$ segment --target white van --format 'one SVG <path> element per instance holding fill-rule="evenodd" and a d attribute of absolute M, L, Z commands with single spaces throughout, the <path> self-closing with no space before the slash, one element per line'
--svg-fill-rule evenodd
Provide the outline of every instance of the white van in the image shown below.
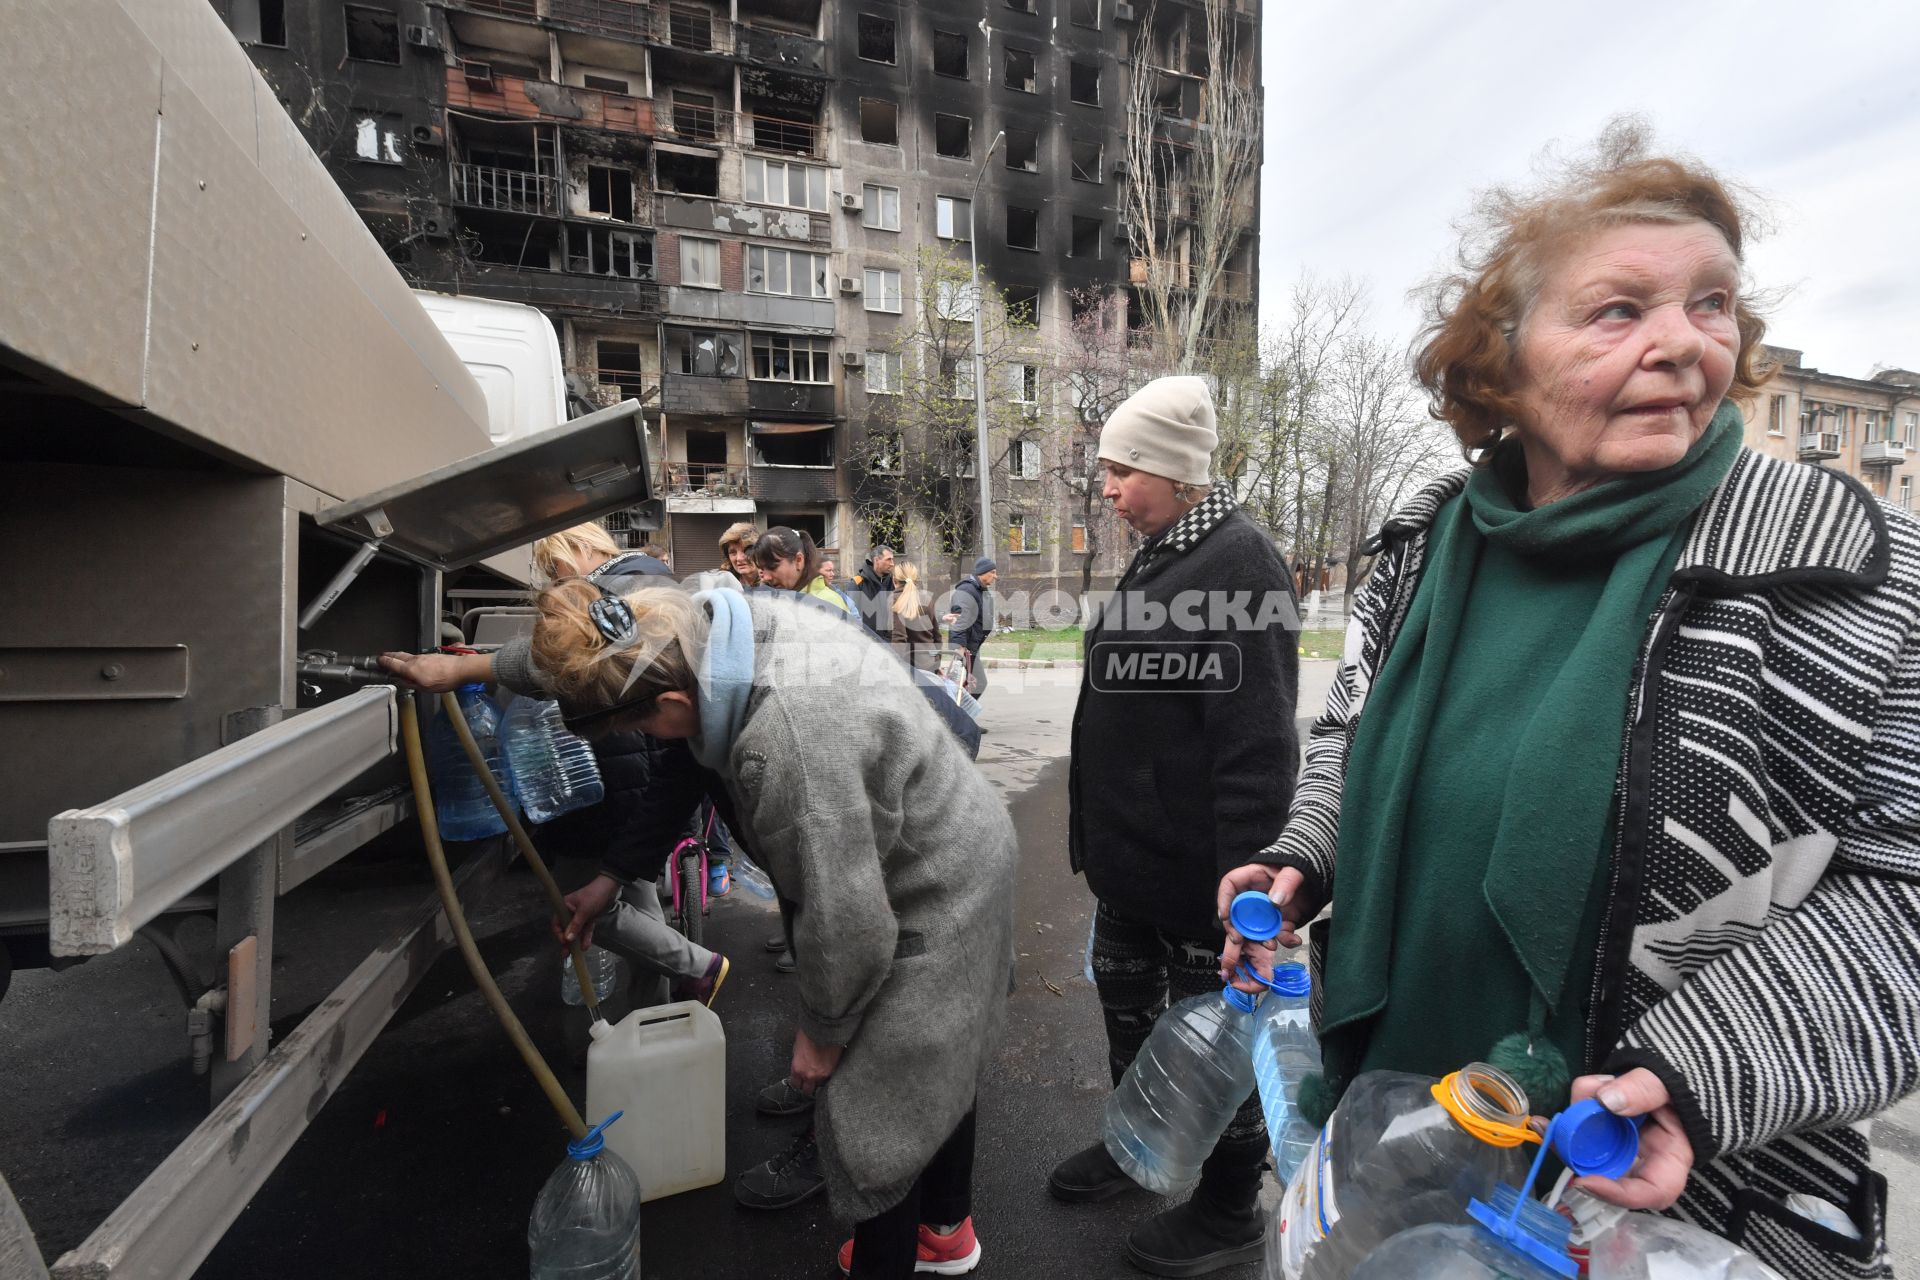
<path fill-rule="evenodd" d="M 415 289 L 413 293 L 486 394 L 488 427 L 492 445 L 498 447 L 566 421 L 564 372 L 554 327 L 538 309 L 521 304 L 467 296 L 453 296 Z"/>

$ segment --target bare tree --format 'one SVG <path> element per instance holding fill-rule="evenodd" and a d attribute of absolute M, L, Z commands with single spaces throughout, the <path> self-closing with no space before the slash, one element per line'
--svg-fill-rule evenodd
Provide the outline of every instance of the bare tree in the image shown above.
<path fill-rule="evenodd" d="M 1102 426 L 1140 381 L 1133 362 L 1136 351 L 1125 326 L 1125 303 L 1121 293 L 1094 287 L 1072 293 L 1071 320 L 1058 343 L 1052 364 L 1069 405 L 1062 411 L 1048 470 L 1072 493 L 1086 535 L 1081 567 L 1081 595 L 1090 592 L 1096 563 L 1109 547 L 1120 546 L 1125 527 L 1111 515 L 1101 496 L 1103 486 L 1097 446 Z"/>
<path fill-rule="evenodd" d="M 1355 333 L 1343 340 L 1330 365 L 1333 453 L 1343 474 L 1338 487 L 1336 520 L 1344 546 L 1345 580 L 1349 593 L 1362 581 L 1365 541 L 1417 485 L 1435 476 L 1457 453 L 1449 436 L 1434 426 L 1415 392 L 1406 352 L 1370 335 Z"/>

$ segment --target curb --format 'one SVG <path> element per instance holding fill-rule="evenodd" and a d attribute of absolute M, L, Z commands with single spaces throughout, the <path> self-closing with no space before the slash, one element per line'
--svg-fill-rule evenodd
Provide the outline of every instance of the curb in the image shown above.
<path fill-rule="evenodd" d="M 1080 669 L 1083 665 L 1082 659 L 1030 659 L 995 657 L 983 658 L 984 665 L 989 669 Z"/>

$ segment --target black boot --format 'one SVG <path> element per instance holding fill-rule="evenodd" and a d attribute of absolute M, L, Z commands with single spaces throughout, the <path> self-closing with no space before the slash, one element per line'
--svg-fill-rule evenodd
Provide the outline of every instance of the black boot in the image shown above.
<path fill-rule="evenodd" d="M 1049 1178 L 1049 1190 L 1055 1198 L 1068 1203 L 1082 1203 L 1100 1201 L 1139 1186 L 1119 1167 L 1102 1142 L 1069 1157 L 1056 1166 Z"/>
<path fill-rule="evenodd" d="M 1190 1201 L 1154 1216 L 1128 1235 L 1126 1258 L 1135 1267 L 1151 1275 L 1170 1277 L 1198 1276 L 1262 1258 L 1266 1225 L 1256 1205 L 1244 1208 L 1229 1208 L 1215 1204 L 1197 1193 Z"/>

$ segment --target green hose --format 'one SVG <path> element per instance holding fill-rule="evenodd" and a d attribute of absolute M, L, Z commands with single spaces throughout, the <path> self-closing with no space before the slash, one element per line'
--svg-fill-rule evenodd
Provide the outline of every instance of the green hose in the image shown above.
<path fill-rule="evenodd" d="M 400 702 L 402 734 L 408 770 L 428 856 L 449 923 L 453 928 L 460 951 L 481 992 L 554 1109 L 575 1139 L 586 1137 L 588 1127 L 493 980 L 483 960 L 460 905 L 441 842 L 422 750 L 419 714 L 413 697 L 402 696 Z M 473 755 L 479 755 L 456 704 L 453 708 L 454 721 Z M 505 801 L 491 781 L 491 771 L 480 760 L 479 775 L 488 780 L 497 806 Z M 531 855 L 531 842 L 510 818 L 522 842 L 522 851 Z M 583 969 L 577 969 L 580 979 L 590 992 Z M 545 867 L 530 856 L 533 865 Z"/>

